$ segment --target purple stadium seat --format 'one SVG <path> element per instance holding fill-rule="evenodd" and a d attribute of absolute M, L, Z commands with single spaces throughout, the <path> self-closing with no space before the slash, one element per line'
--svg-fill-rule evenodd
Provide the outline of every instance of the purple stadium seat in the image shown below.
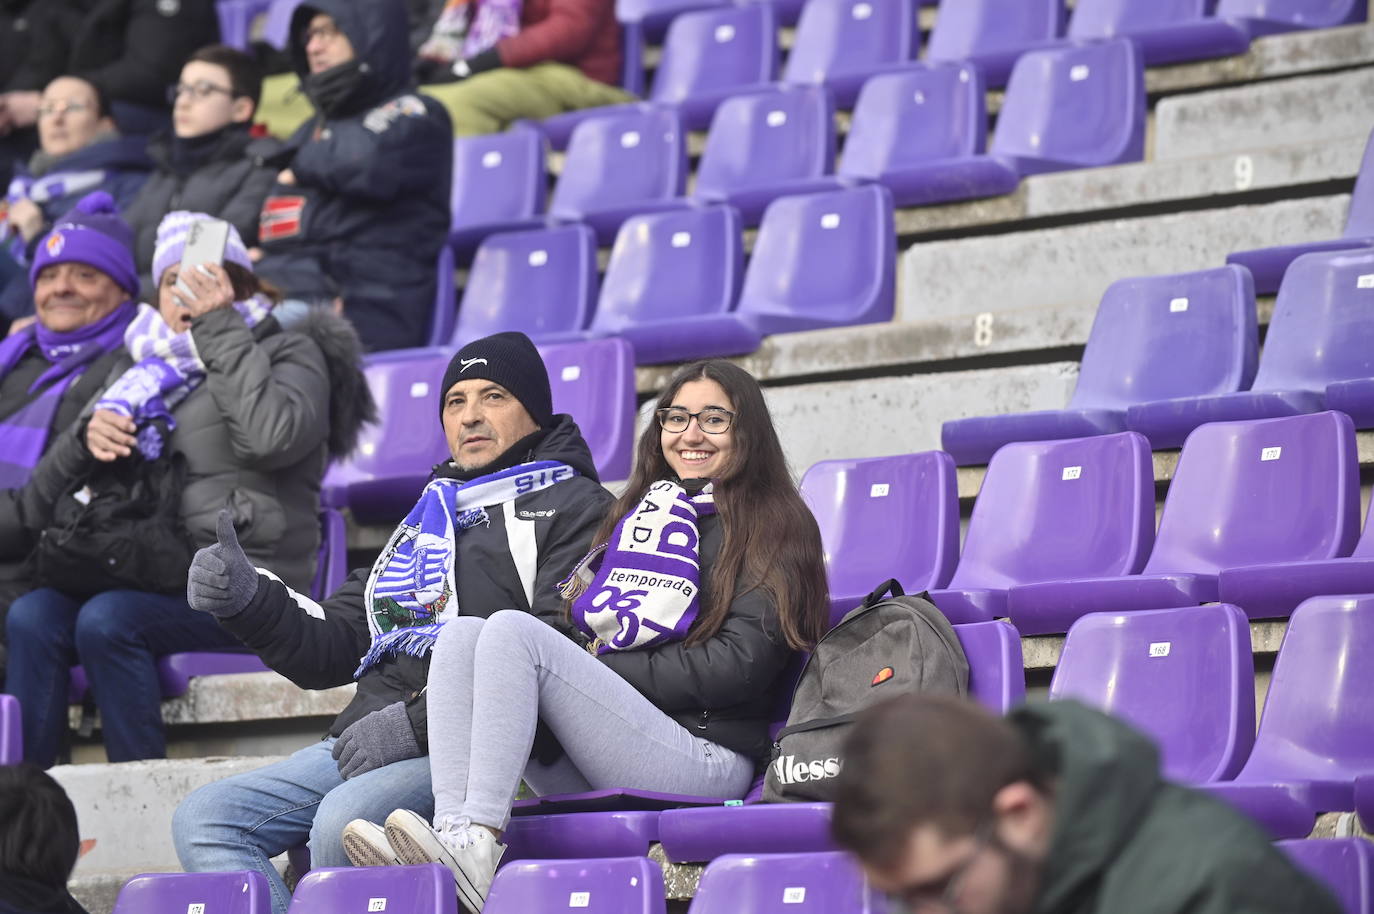
<path fill-rule="evenodd" d="M 431 346 L 442 345 L 451 336 L 456 316 L 456 293 L 454 273 L 455 267 L 453 251 L 447 246 L 443 246 L 440 251 L 436 268 L 436 294 L 427 344 Z"/>
<path fill-rule="evenodd" d="M 290 27 L 295 10 L 303 0 L 271 0 L 266 13 L 266 18 L 263 29 L 263 40 L 275 48 L 286 50 L 290 41 Z"/>
<path fill-rule="evenodd" d="M 806 0 L 796 29 L 795 38 L 782 73 L 783 82 L 794 84 L 825 84 L 832 91 L 836 106 L 846 110 L 852 107 L 864 81 L 877 73 L 910 65 L 916 56 L 919 38 L 915 3 L 910 0 Z"/>
<path fill-rule="evenodd" d="M 645 856 L 658 837 L 659 812 L 655 810 L 622 810 L 618 811 L 521 816 L 513 817 L 503 835 L 507 848 L 502 858 L 503 865 L 520 860 L 559 860 L 580 858 Z"/>
<path fill-rule="evenodd" d="M 357 449 L 347 459 L 330 465 L 322 487 L 322 498 L 333 507 L 348 507 L 357 523 L 395 525 L 415 503 L 434 465 L 449 458 L 449 449 L 437 416 L 438 387 L 454 350 L 435 348 L 422 350 L 401 350 L 374 354 L 365 362 L 364 370 L 383 421 L 363 428 Z"/>
<path fill-rule="evenodd" d="M 633 349 L 627 341 L 617 338 L 541 347 L 541 353 L 549 374 L 555 412 L 570 414 L 578 424 L 592 453 L 598 474 L 604 481 L 625 480 L 630 473 L 634 446 L 636 392 Z"/>
<path fill-rule="evenodd" d="M 596 240 L 591 229 L 583 225 L 566 225 L 551 228 L 491 235 L 481 244 L 471 266 L 450 344 L 457 348 L 469 341 L 498 332 L 519 329 L 537 343 L 577 340 L 588 322 L 597 292 Z"/>
<path fill-rule="evenodd" d="M 1185 444 L 1165 502 L 1153 551 L 1140 575 L 1062 580 L 1015 587 L 1007 599 L 1010 616 L 1024 634 L 1064 632 L 1073 621 L 1088 612 L 1117 612 L 1193 605 L 1218 600 L 1218 573 L 1227 568 L 1277 562 L 1322 560 L 1349 555 L 1357 535 L 1359 520 L 1358 466 L 1352 425 L 1342 413 L 1327 412 L 1303 416 L 1243 422 L 1214 423 L 1198 427 Z"/>
<path fill-rule="evenodd" d="M 1363 826 L 1366 831 L 1374 830 L 1374 773 L 1366 775 L 1358 775 L 1355 781 L 1354 792 L 1355 810 Z"/>
<path fill-rule="evenodd" d="M 260 873 L 252 871 L 142 874 L 129 879 L 120 890 L 111 914 L 185 914 L 198 911 L 207 914 L 270 914 L 272 907 L 267 881 Z"/>
<path fill-rule="evenodd" d="M 684 207 L 682 196 L 687 172 L 684 132 L 679 114 L 673 109 L 646 105 L 606 108 L 607 113 L 581 122 L 572 133 L 563 167 L 549 207 L 551 217 L 560 222 L 584 222 L 594 229 L 600 242 L 610 244 L 622 222 L 634 215 Z"/>
<path fill-rule="evenodd" d="M 1374 133 L 1372 131 L 1365 148 L 1359 172 L 1349 205 L 1343 237 L 1339 239 L 1273 247 L 1231 253 L 1226 261 L 1244 266 L 1253 274 L 1257 294 L 1271 294 L 1279 289 L 1287 267 L 1298 257 L 1306 253 L 1360 249 L 1374 246 Z"/>
<path fill-rule="evenodd" d="M 1005 85 L 1017 59 L 1023 52 L 1052 45 L 1063 32 L 1066 16 L 1064 0 L 963 0 L 957 3 L 942 4 L 929 40 L 926 57 L 930 62 L 950 62 L 967 61 L 979 67 L 987 86 L 995 88 Z"/>
<path fill-rule="evenodd" d="M 0 765 L 16 764 L 22 760 L 22 743 L 21 714 L 18 701 L 14 696 L 0 693 Z"/>
<path fill-rule="evenodd" d="M 215 6 L 220 27 L 221 43 L 243 50 L 247 49 L 250 43 L 252 25 L 256 17 L 268 11 L 271 0 L 216 0 Z"/>
<path fill-rule="evenodd" d="M 301 879 L 295 890 L 288 914 L 338 914 L 355 911 L 383 911 L 387 914 L 459 914 L 460 910 L 452 874 L 441 864 L 427 864 L 419 866 L 404 866 L 313 869 Z"/>
<path fill-rule="evenodd" d="M 1066 35 L 1072 42 L 1124 37 L 1132 39 L 1139 47 L 1145 62 L 1149 66 L 1245 53 L 1249 49 L 1250 33 L 1242 24 L 1214 18 L 1207 14 L 1214 0 L 1078 0 Z"/>
<path fill-rule="evenodd" d="M 1362 837 L 1348 837 L 1281 841 L 1276 843 L 1295 864 L 1328 887 L 1341 903 L 1346 914 L 1374 914 L 1374 844 Z"/>
<path fill-rule="evenodd" d="M 1231 779 L 1242 767 L 1253 745 L 1255 728 L 1255 680 L 1248 619 L 1236 606 L 1223 604 L 1118 614 L 1092 612 L 1071 625 L 1048 693 L 1051 699 L 1074 698 L 1119 716 L 1142 729 L 1159 744 L 1165 776 L 1189 784 Z"/>
<path fill-rule="evenodd" d="M 781 196 L 834 189 L 839 185 L 831 175 L 835 159 L 835 134 L 833 109 L 829 92 L 824 86 L 791 86 L 781 85 L 737 95 L 722 102 L 715 112 L 696 174 L 693 198 L 709 203 L 727 203 L 737 208 L 746 226 L 756 226 L 769 203 Z"/>
<path fill-rule="evenodd" d="M 1252 37 L 1302 29 L 1322 29 L 1366 21 L 1367 4 L 1359 0 L 1218 0 L 1215 13 L 1215 18 L 1237 23 L 1244 27 Z"/>
<path fill-rule="evenodd" d="M 820 526 L 830 587 L 832 626 L 880 583 L 894 577 L 909 594 L 947 585 L 958 558 L 959 512 L 954 462 L 942 451 L 929 452 L 871 459 L 822 461 L 812 466 L 801 479 L 801 490 Z"/>
<path fill-rule="evenodd" d="M 805 5 L 805 0 L 741 0 L 745 5 L 757 3 L 769 6 L 772 10 L 778 26 L 783 27 L 794 27 L 800 19 L 801 13 Z M 931 0 L 920 0 L 924 4 L 929 4 Z"/>
<path fill-rule="evenodd" d="M 580 859 L 515 862 L 500 868 L 492 885 L 483 914 L 525 914 L 571 909 L 583 910 L 591 914 L 662 914 L 665 910 L 664 885 L 660 866 L 643 856 L 599 859 Z"/>
<path fill-rule="evenodd" d="M 1103 295 L 1084 352 L 1074 392 L 1066 409 L 972 417 L 948 421 L 942 426 L 942 445 L 960 465 L 985 463 L 997 448 L 1010 441 L 1059 439 L 1125 431 L 1128 408 L 1136 404 L 1176 397 L 1207 395 L 1246 390 L 1255 378 L 1257 355 L 1256 305 L 1249 275 L 1243 268 L 1227 266 L 1198 272 L 1117 280 Z"/>
<path fill-rule="evenodd" d="M 623 64 L 622 87 L 634 95 L 644 95 L 644 52 L 649 43 L 662 39 L 668 26 L 680 14 L 695 10 L 729 5 L 728 0 L 616 0 L 615 15 L 622 28 L 622 52 Z"/>
<path fill-rule="evenodd" d="M 742 280 L 743 256 L 739 215 L 731 206 L 716 206 L 633 217 L 623 224 L 612 249 L 590 335 L 617 334 L 633 343 L 635 361 L 644 364 L 685 361 L 700 358 L 745 354 L 758 348 L 762 338 L 758 330 L 747 322 L 726 317 L 734 308 Z"/>
<path fill-rule="evenodd" d="M 896 206 L 914 206 L 958 192 L 931 180 L 929 165 L 972 158 L 985 153 L 987 128 L 984 85 L 978 70 L 971 63 L 933 65 L 873 76 L 864 85 L 856 103 L 838 174 L 843 179 L 880 182 L 892 191 Z"/>
<path fill-rule="evenodd" d="M 1276 660 L 1253 751 L 1233 783 L 1209 785 L 1209 792 L 1228 800 L 1266 825 L 1276 838 L 1305 837 L 1316 813 L 1355 809 L 1355 778 L 1374 771 L 1374 702 L 1370 702 L 1363 665 L 1352 661 L 1374 651 L 1374 595 L 1314 597 L 1294 610 Z M 1304 812 L 1300 817 L 1289 814 L 1295 805 Z"/>
<path fill-rule="evenodd" d="M 1003 620 L 979 622 L 953 626 L 969 662 L 969 695 L 994 712 L 1001 714 L 1024 702 L 1026 690 L 1022 649 L 1020 634 L 1014 626 Z"/>
<path fill-rule="evenodd" d="M 764 855 L 757 856 L 729 855 L 717 858 L 705 868 L 688 914 L 827 914 L 885 914 L 887 906 L 885 899 L 869 888 L 853 857 L 847 854 L 835 852 Z"/>
<path fill-rule="evenodd" d="M 329 596 L 342 584 L 348 573 L 346 525 L 343 515 L 335 508 L 323 507 L 320 514 L 322 534 L 315 575 L 310 596 L 317 600 L 321 600 Z"/>
<path fill-rule="evenodd" d="M 483 239 L 496 232 L 536 228 L 543 224 L 547 182 L 544 139 L 540 131 L 526 124 L 517 124 L 502 133 L 458 138 L 454 140 L 450 243 L 460 263 L 468 263 Z"/>
<path fill-rule="evenodd" d="M 891 194 L 879 184 L 846 190 L 777 199 L 765 211 L 748 266 L 736 313 L 759 331 L 766 334 L 889 321 L 893 313 L 895 243 Z"/>
<path fill-rule="evenodd" d="M 947 589 L 931 590 L 930 597 L 954 624 L 989 620 L 1007 615 L 1007 590 L 1028 583 L 1092 574 L 1133 575 L 1143 565 L 1153 539 L 1154 485 L 1150 450 L 1143 436 L 1128 432 L 1090 438 L 1007 444 L 992 457 L 969 522 L 962 556 Z M 1037 634 L 1048 629 L 1027 628 L 1012 616 L 1021 634 Z"/>
<path fill-rule="evenodd" d="M 1374 376 L 1374 249 L 1365 251 L 1303 254 L 1288 270 L 1278 296 L 1259 366 L 1250 389 L 1207 396 L 1189 396 L 1135 404 L 1127 411 L 1126 426 L 1146 435 L 1154 448 L 1178 447 L 1192 430 L 1205 422 L 1265 418 L 1322 411 L 1328 384 Z"/>

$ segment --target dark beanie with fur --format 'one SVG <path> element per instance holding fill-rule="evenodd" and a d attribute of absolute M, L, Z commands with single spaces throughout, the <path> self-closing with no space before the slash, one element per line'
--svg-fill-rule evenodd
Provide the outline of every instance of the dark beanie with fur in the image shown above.
<path fill-rule="evenodd" d="M 493 381 L 508 390 L 524 407 L 535 423 L 541 428 L 550 427 L 553 415 L 551 389 L 546 367 L 536 347 L 526 335 L 516 330 L 494 334 L 468 343 L 452 359 L 445 373 L 440 391 L 440 410 L 442 415 L 448 391 L 457 383 L 475 378 Z"/>

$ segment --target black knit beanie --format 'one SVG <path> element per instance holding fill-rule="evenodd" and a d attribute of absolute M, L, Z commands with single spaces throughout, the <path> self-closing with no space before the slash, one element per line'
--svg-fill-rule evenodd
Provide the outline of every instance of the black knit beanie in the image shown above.
<path fill-rule="evenodd" d="M 469 342 L 454 356 L 445 373 L 440 391 L 440 411 L 442 416 L 447 392 L 458 382 L 476 378 L 493 381 L 508 390 L 524 407 L 535 423 L 542 429 L 551 425 L 553 415 L 551 390 L 546 367 L 537 349 L 526 335 L 516 330 L 496 334 Z"/>

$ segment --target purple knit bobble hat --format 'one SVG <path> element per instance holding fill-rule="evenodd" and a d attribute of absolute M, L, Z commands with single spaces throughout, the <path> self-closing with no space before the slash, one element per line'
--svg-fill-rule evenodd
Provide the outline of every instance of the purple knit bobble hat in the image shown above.
<path fill-rule="evenodd" d="M 158 227 L 152 266 L 152 276 L 155 284 L 160 284 L 163 273 L 171 266 L 179 263 L 184 252 L 191 223 L 201 220 L 209 220 L 215 218 L 207 214 L 187 211 L 173 211 L 164 217 Z M 252 272 L 253 264 L 241 237 L 234 226 L 230 224 L 223 260 L 227 263 L 237 263 Z"/>
<path fill-rule="evenodd" d="M 48 265 L 72 262 L 86 264 L 103 272 L 132 296 L 138 294 L 139 282 L 133 254 L 134 232 L 120 216 L 114 200 L 106 191 L 96 191 L 80 199 L 72 210 L 60 217 L 51 230 L 38 244 L 29 273 L 31 287 L 36 286 L 38 274 Z"/>

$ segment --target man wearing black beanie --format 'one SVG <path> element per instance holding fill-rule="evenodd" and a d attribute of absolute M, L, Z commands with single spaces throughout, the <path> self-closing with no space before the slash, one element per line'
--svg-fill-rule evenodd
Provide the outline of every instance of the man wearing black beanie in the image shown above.
<path fill-rule="evenodd" d="M 353 818 L 380 822 L 396 807 L 432 814 L 426 719 L 429 650 L 439 627 L 457 615 L 488 617 L 501 609 L 525 609 L 575 639 L 556 586 L 586 553 L 613 498 L 598 482 L 590 452 L 571 416 L 553 414 L 547 370 L 536 348 L 523 333 L 507 332 L 470 342 L 454 357 L 443 377 L 439 410 L 452 458 L 441 465 L 372 568 L 357 569 L 333 596 L 318 605 L 253 567 L 239 550 L 231 523 L 221 525 L 220 542 L 197 553 L 187 586 L 190 606 L 210 613 L 273 668 L 304 688 L 321 689 L 357 681 L 356 697 L 334 722 L 328 738 L 264 769 L 235 776 L 199 789 L 182 803 L 172 825 L 182 867 L 188 872 L 251 869 L 262 873 L 273 890 L 274 910 L 284 911 L 290 896 L 268 859 L 309 840 L 313 866 L 349 866 L 341 841 L 344 826 Z M 547 765 L 562 753 L 554 740 L 536 742 L 536 755 Z"/>

